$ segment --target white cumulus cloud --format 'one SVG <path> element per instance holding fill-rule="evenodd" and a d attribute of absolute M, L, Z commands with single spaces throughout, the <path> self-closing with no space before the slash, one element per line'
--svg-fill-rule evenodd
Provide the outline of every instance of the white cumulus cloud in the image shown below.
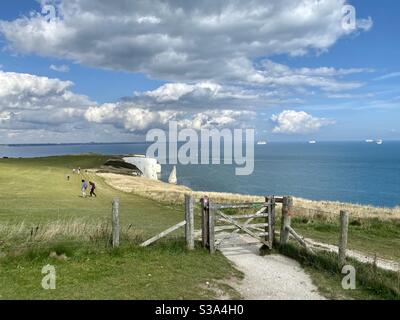
<path fill-rule="evenodd" d="M 315 117 L 303 111 L 286 110 L 278 114 L 276 114 L 271 117 L 271 119 L 275 124 L 273 131 L 275 133 L 296 134 L 300 134 L 316 132 L 321 128 L 325 126 L 333 124 L 334 122 L 333 120 L 329 119 Z"/>
<path fill-rule="evenodd" d="M 70 67 L 67 65 L 57 65 L 52 64 L 49 68 L 54 71 L 64 73 L 68 73 L 70 71 Z"/>
<path fill-rule="evenodd" d="M 177 121 L 179 126 L 191 128 L 198 130 L 202 128 L 231 127 L 244 126 L 250 120 L 255 117 L 255 112 L 249 111 L 225 110 L 206 110 L 201 112 L 185 111 L 173 109 L 165 110 L 153 110 L 149 107 L 137 105 L 130 102 L 120 102 L 89 107 L 85 114 L 85 118 L 90 122 L 101 124 L 109 124 L 122 129 L 133 132 L 139 132 L 143 133 L 148 130 L 154 128 L 167 128 L 169 121 Z"/>
<path fill-rule="evenodd" d="M 252 65 L 253 58 L 280 54 L 299 55 L 314 51 L 320 52 L 328 49 L 341 38 L 350 34 L 342 25 L 344 0 L 249 0 L 244 4 L 242 0 L 217 1 L 213 0 L 193 1 L 158 0 L 145 1 L 129 0 L 112 1 L 106 0 L 41 1 L 56 6 L 57 18 L 51 19 L 38 13 L 11 21 L 0 21 L 0 31 L 8 42 L 10 49 L 26 53 L 34 53 L 44 56 L 68 59 L 82 64 L 109 69 L 140 72 L 169 81 L 181 82 L 209 80 L 238 80 L 256 83 L 260 78 Z M 359 30 L 368 30 L 372 25 L 372 21 L 360 19 L 355 33 Z"/>
<path fill-rule="evenodd" d="M 85 96 L 76 94 L 71 91 L 73 83 L 69 81 L 64 81 L 57 79 L 52 79 L 45 77 L 41 77 L 29 74 L 0 71 L 0 128 L 17 129 L 42 129 L 59 130 L 64 124 L 75 125 L 82 121 L 84 111 L 93 103 Z"/>

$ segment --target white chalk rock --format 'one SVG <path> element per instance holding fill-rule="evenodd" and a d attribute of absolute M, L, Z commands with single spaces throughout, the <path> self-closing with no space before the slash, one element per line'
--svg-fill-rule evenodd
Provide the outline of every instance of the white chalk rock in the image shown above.
<path fill-rule="evenodd" d="M 174 166 L 172 171 L 169 177 L 168 182 L 171 184 L 177 184 L 177 177 L 176 166 Z"/>

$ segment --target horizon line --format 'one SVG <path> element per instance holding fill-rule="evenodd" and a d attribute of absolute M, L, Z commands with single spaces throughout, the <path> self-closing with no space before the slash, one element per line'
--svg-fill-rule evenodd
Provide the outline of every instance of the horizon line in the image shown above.
<path fill-rule="evenodd" d="M 47 145 L 47 146 L 70 145 L 96 145 L 127 144 L 151 144 L 155 142 L 140 141 L 128 142 L 115 141 L 117 142 L 64 142 L 56 143 L 58 142 L 38 143 L 0 143 L 0 146 L 43 146 Z M 315 140 L 320 143 L 329 142 L 366 142 L 366 139 L 348 139 L 344 140 Z M 283 141 L 274 140 L 270 141 L 267 141 L 267 145 L 269 143 L 307 143 L 311 140 L 291 140 Z M 400 139 L 387 139 L 383 141 L 392 142 L 400 142 Z M 186 143 L 184 141 L 177 143 Z M 164 142 L 168 142 L 168 140 Z M 257 140 L 260 141 L 262 140 Z M 373 140 L 376 141 L 378 140 Z"/>

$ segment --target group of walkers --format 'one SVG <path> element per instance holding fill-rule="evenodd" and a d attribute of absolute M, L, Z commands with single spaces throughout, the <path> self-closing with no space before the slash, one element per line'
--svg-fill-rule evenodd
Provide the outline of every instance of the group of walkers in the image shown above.
<path fill-rule="evenodd" d="M 87 197 L 87 190 L 89 187 L 90 185 L 90 192 L 89 196 L 92 197 L 97 197 L 96 192 L 95 194 L 96 187 L 95 183 L 90 181 L 89 180 L 89 185 L 83 178 L 82 181 L 82 185 L 81 187 L 82 197 L 85 198 Z"/>
<path fill-rule="evenodd" d="M 88 182 L 84 179 L 82 179 L 81 182 L 81 193 L 83 198 L 85 198 L 88 196 L 87 193 L 88 189 L 90 190 L 89 192 L 89 196 L 92 197 L 96 197 L 97 199 L 96 189 L 96 185 L 94 182 L 90 181 Z M 80 167 L 77 169 L 73 169 L 73 174 L 77 174 L 80 175 L 81 173 L 81 169 Z M 70 181 L 70 176 L 69 173 L 66 177 L 67 181 Z M 87 173 L 87 170 L 85 170 L 85 173 Z"/>

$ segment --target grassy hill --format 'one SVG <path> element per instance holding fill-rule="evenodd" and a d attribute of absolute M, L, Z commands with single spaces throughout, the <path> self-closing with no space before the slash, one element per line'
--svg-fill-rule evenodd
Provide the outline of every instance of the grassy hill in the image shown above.
<path fill-rule="evenodd" d="M 183 220 L 184 213 L 182 206 L 165 206 L 155 201 L 116 190 L 107 185 L 99 178 L 84 169 L 98 167 L 109 158 L 97 155 L 84 155 L 28 159 L 0 159 L 0 284 L 0 299 L 192 299 L 216 297 L 215 288 L 221 288 L 235 297 L 235 292 L 224 285 L 223 280 L 239 274 L 221 254 L 212 258 L 204 251 L 187 252 L 182 241 L 183 229 L 173 235 L 175 240 L 158 244 L 150 248 L 138 248 L 136 243 Z M 122 247 L 118 250 L 111 250 L 107 245 L 111 215 L 111 204 L 114 197 L 120 198 L 120 214 L 122 234 Z M 48 264 L 56 266 L 57 274 L 57 290 L 46 291 L 41 288 L 42 267 Z M 82 178 L 96 182 L 98 198 L 81 198 L 80 187 Z M 82 176 L 72 173 L 72 169 L 80 167 Z M 70 174 L 70 181 L 65 177 Z"/>
<path fill-rule="evenodd" d="M 85 169 L 97 167 L 104 163 L 108 158 L 103 156 L 90 155 L 86 156 L 74 156 L 28 159 L 6 159 L 0 160 L 0 183 L 1 187 L 0 202 L 0 218 L 2 222 L 22 222 L 35 224 L 60 219 L 80 218 L 87 219 L 101 219 L 110 217 L 112 199 L 117 196 L 120 200 L 121 210 L 121 219 L 126 222 L 151 233 L 159 230 L 168 225 L 181 221 L 183 216 L 182 209 L 162 206 L 155 201 L 147 200 L 137 196 L 128 194 L 112 189 L 92 173 L 85 173 Z M 82 179 L 93 181 L 97 184 L 97 198 L 82 198 L 80 191 Z M 81 167 L 81 175 L 71 173 L 72 169 Z M 70 175 L 70 181 L 66 180 L 66 175 Z"/>
<path fill-rule="evenodd" d="M 140 242 L 183 220 L 183 194 L 191 191 L 185 187 L 110 174 L 96 175 L 88 169 L 101 167 L 110 157 L 91 154 L 87 155 L 24 159 L 0 159 L 0 299 L 200 299 L 204 298 L 239 297 L 227 284 L 231 278 L 242 276 L 220 253 L 212 257 L 203 249 L 187 252 L 183 241 L 183 230 L 179 230 L 166 239 L 148 248 L 137 247 Z M 336 259 L 333 255 L 308 257 L 305 253 L 289 250 L 286 254 L 300 261 L 323 293 L 332 298 L 371 299 L 398 299 L 398 276 L 393 273 L 377 271 L 371 266 L 358 265 L 358 288 L 355 292 L 343 291 L 340 286 L 342 275 L 337 268 Z M 399 230 L 398 209 L 392 210 L 351 206 L 350 210 L 349 247 L 390 259 L 399 259 Z M 331 207 L 334 213 L 347 208 L 345 204 L 319 203 L 296 199 L 295 206 L 310 208 L 296 213 L 291 223 L 301 234 L 322 242 L 336 244 L 339 228 L 336 214 L 322 213 Z M 116 197 L 120 198 L 121 247 L 116 250 L 109 247 L 112 199 Z M 41 289 L 42 268 L 49 264 L 55 266 L 57 273 L 57 289 L 48 291 Z M 207 193 L 214 201 L 260 201 L 260 197 L 215 193 Z M 80 191 L 81 178 L 96 182 L 98 198 L 82 198 Z M 73 174 L 73 169 L 81 167 L 81 175 Z M 204 194 L 193 192 L 197 198 Z"/>

